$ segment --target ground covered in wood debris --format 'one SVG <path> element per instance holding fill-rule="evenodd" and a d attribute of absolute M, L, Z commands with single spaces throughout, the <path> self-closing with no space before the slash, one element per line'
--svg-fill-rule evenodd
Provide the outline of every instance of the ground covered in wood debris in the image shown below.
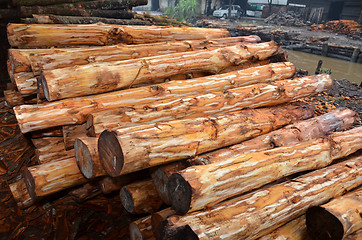
<path fill-rule="evenodd" d="M 64 192 L 24 210 L 18 208 L 9 189 L 8 184 L 17 180 L 24 167 L 34 164 L 35 160 L 34 150 L 31 144 L 18 128 L 13 111 L 5 105 L 5 101 L 0 98 L 0 202 L 0 239 L 113 239 L 128 239 L 128 223 L 133 220 L 131 215 L 126 213 L 122 206 L 118 194 L 107 196 L 101 195 L 93 199 L 80 203 L 76 202 L 73 198 Z M 302 100 L 313 105 L 317 116 L 326 113 L 338 107 L 346 107 L 358 112 L 357 125 L 362 125 L 362 88 L 345 79 L 334 81 L 331 90 L 313 97 L 309 97 Z"/>

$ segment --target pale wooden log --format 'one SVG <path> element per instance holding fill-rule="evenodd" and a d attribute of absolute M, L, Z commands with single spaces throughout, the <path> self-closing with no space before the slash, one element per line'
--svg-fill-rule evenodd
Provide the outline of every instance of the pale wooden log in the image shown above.
<path fill-rule="evenodd" d="M 171 201 L 169 196 L 168 187 L 168 180 L 170 176 L 174 173 L 182 170 L 186 168 L 187 166 L 186 162 L 185 161 L 181 161 L 179 162 L 172 163 L 162 166 L 161 166 L 153 170 L 151 174 L 152 179 L 156 187 L 159 196 L 165 204 L 170 205 L 171 205 Z"/>
<path fill-rule="evenodd" d="M 129 224 L 130 238 L 132 240 L 151 240 L 155 239 L 153 235 L 151 223 L 151 215 L 148 215 L 148 216 L 141 218 Z"/>
<path fill-rule="evenodd" d="M 59 46 L 102 45 L 109 45 L 119 43 L 136 44 L 169 41 L 196 40 L 206 40 L 218 38 L 230 37 L 230 33 L 225 29 L 212 29 L 202 28 L 180 27 L 144 26 L 131 26 L 113 25 L 101 24 L 96 24 L 78 25 L 36 24 L 9 24 L 7 29 L 9 42 L 12 47 L 44 47 Z"/>
<path fill-rule="evenodd" d="M 61 137 L 63 136 L 62 131 L 62 129 L 58 127 L 54 127 L 56 128 L 52 128 L 44 130 L 36 131 L 31 133 L 31 138 L 33 139 L 47 137 Z"/>
<path fill-rule="evenodd" d="M 226 158 L 221 162 L 206 165 L 189 167 L 179 173 L 175 173 L 169 178 L 168 189 L 173 208 L 180 214 L 184 214 L 205 208 L 213 206 L 224 200 L 257 188 L 286 176 L 299 172 L 321 168 L 331 164 L 334 160 L 345 157 L 357 151 L 362 148 L 362 126 L 345 132 L 332 133 L 328 138 L 321 138 L 269 150 L 247 153 L 238 157 Z"/>
<path fill-rule="evenodd" d="M 121 201 L 124 208 L 130 213 L 138 214 L 145 213 L 152 213 L 157 211 L 161 206 L 163 202 L 159 197 L 155 186 L 151 178 L 146 180 L 140 181 L 126 185 L 126 186 L 122 187 L 120 194 Z"/>
<path fill-rule="evenodd" d="M 337 164 L 306 174 L 287 182 L 267 187 L 227 201 L 204 211 L 195 212 L 184 216 L 175 216 L 169 217 L 162 232 L 163 234 L 162 239 L 193 239 L 204 240 L 223 239 L 227 240 L 234 239 L 256 239 L 269 233 L 291 220 L 304 214 L 310 206 L 323 204 L 330 199 L 341 195 L 346 191 L 350 190 L 358 186 L 362 183 L 362 173 L 360 169 L 362 166 L 362 156 L 357 156 Z"/>
<path fill-rule="evenodd" d="M 37 158 L 39 164 L 48 163 L 46 162 L 53 161 L 54 159 L 58 160 L 62 160 L 65 159 L 74 158 L 75 154 L 74 149 L 72 149 L 68 151 L 66 151 L 64 146 L 63 137 L 46 137 L 42 138 L 32 139 L 33 144 L 35 147 L 35 154 Z"/>
<path fill-rule="evenodd" d="M 26 96 L 30 95 L 38 93 L 37 92 L 37 76 L 36 78 L 33 72 L 20 72 L 14 74 L 14 81 L 16 85 L 18 90 L 22 95 Z"/>
<path fill-rule="evenodd" d="M 202 153 L 238 143 L 281 127 L 297 120 L 310 118 L 314 113 L 309 105 L 298 103 L 289 105 L 258 109 L 252 109 L 240 111 L 228 114 L 190 119 L 176 120 L 162 123 L 150 124 L 120 129 L 110 132 L 106 130 L 100 135 L 98 145 L 99 156 L 105 170 L 111 176 L 117 176 L 181 159 L 190 158 Z"/>
<path fill-rule="evenodd" d="M 240 45 L 243 43 L 256 43 L 260 42 L 260 38 L 254 35 L 250 36 L 217 39 L 205 41 L 206 40 L 185 41 L 160 43 L 133 45 L 125 45 L 121 44 L 109 46 L 84 48 L 65 49 L 61 52 L 52 54 L 41 54 L 36 52 L 30 56 L 30 62 L 32 69 L 36 75 L 39 75 L 41 70 L 48 70 L 67 67 L 71 67 L 75 65 L 85 65 L 91 63 L 97 63 L 127 60 L 132 59 L 148 57 L 167 54 L 207 49 L 209 50 L 221 47 Z"/>
<path fill-rule="evenodd" d="M 198 94 L 216 91 L 220 91 L 238 87 L 244 80 L 232 81 L 228 80 L 218 81 L 211 81 L 207 78 L 200 78 L 181 81 L 172 81 L 157 85 L 125 90 L 93 96 L 74 98 L 70 100 L 64 100 L 51 103 L 38 104 L 37 106 L 24 105 L 14 108 L 15 113 L 22 133 L 58 126 L 84 123 L 91 112 L 146 103 L 169 98 L 183 97 Z M 279 79 L 277 75 L 283 75 L 283 70 L 288 72 L 291 70 L 286 70 L 285 66 L 294 69 L 294 66 L 287 63 L 283 64 L 279 62 L 279 65 L 268 65 L 278 74 L 272 74 L 272 76 L 265 76 L 259 75 L 259 69 L 250 69 L 249 73 L 246 69 L 243 76 L 253 75 L 256 78 L 250 78 L 251 83 L 260 79 L 266 78 L 274 80 Z M 264 73 L 271 73 L 268 71 L 261 71 Z"/>
<path fill-rule="evenodd" d="M 74 147 L 75 151 L 75 155 L 79 169 L 87 179 L 90 179 L 106 175 L 106 173 L 100 161 L 98 153 L 98 138 L 90 137 L 84 137 L 76 139 Z"/>
<path fill-rule="evenodd" d="M 242 46 L 235 46 L 220 48 L 208 51 L 203 50 L 183 53 L 176 53 L 130 60 L 100 63 L 95 63 L 79 66 L 42 71 L 41 76 L 41 82 L 46 97 L 48 101 L 94 94 L 106 92 L 131 86 L 135 84 L 145 83 L 153 79 L 164 78 L 178 74 L 191 73 L 197 71 L 202 71 L 212 73 L 216 73 L 228 67 L 241 65 L 250 60 L 256 59 L 263 60 L 275 54 L 280 50 L 280 46 L 274 42 L 269 42 L 265 43 L 249 43 Z"/>
<path fill-rule="evenodd" d="M 302 141 L 310 140 L 327 135 L 334 131 L 342 131 L 351 128 L 355 121 L 356 112 L 345 108 L 339 108 L 328 113 L 309 119 L 294 123 L 278 130 L 265 134 L 233 146 L 197 156 L 196 158 L 188 160 L 190 165 L 201 165 L 219 162 L 227 158 L 233 158 L 251 151 L 260 151 L 288 145 L 296 144 Z"/>
<path fill-rule="evenodd" d="M 77 202 L 81 202 L 80 203 L 93 198 L 101 194 L 102 192 L 99 187 L 98 184 L 92 183 L 87 183 L 82 186 L 70 191 L 68 194 Z"/>
<path fill-rule="evenodd" d="M 18 207 L 22 209 L 31 206 L 34 202 L 34 201 L 30 196 L 28 191 L 26 187 L 25 181 L 23 178 L 11 184 L 9 184 L 9 187 L 12 194 Z"/>
<path fill-rule="evenodd" d="M 133 6 L 147 5 L 148 0 L 102 0 L 98 1 L 92 0 L 44 0 L 38 1 L 30 0 L 12 0 L 13 4 L 17 6 L 55 6 L 59 8 L 72 9 L 72 8 L 93 9 L 111 10 L 114 9 L 132 9 Z"/>
<path fill-rule="evenodd" d="M 163 225 L 165 220 L 169 217 L 176 214 L 176 212 L 171 208 L 167 208 L 152 214 L 151 221 L 153 235 L 154 235 L 156 239 L 161 239 L 162 234 L 159 233 L 163 230 Z"/>
<path fill-rule="evenodd" d="M 362 187 L 341 197 L 332 200 L 324 205 L 311 207 L 306 213 L 306 220 L 307 230 L 312 239 L 327 239 L 340 240 L 345 239 L 345 237 L 361 229 L 362 229 Z"/>
<path fill-rule="evenodd" d="M 65 149 L 65 150 L 69 150 L 74 148 L 74 145 L 77 138 L 87 137 L 87 133 L 86 124 L 81 124 L 79 125 L 67 125 L 62 127 L 62 133 Z"/>
<path fill-rule="evenodd" d="M 278 228 L 272 232 L 260 238 L 257 239 L 260 240 L 309 240 L 311 239 L 308 234 L 307 232 L 306 225 L 306 220 L 305 215 L 302 215 L 302 216 Z"/>
<path fill-rule="evenodd" d="M 129 127 L 140 123 L 144 123 L 166 121 L 183 118 L 189 118 L 208 115 L 213 113 L 224 112 L 232 108 L 235 110 L 239 109 L 235 106 L 240 104 L 239 101 L 233 101 L 229 105 L 228 97 L 234 93 L 223 90 L 222 92 L 213 92 L 213 98 L 210 94 L 189 96 L 184 98 L 172 98 L 165 100 L 160 100 L 153 103 L 134 105 L 136 106 L 119 108 L 93 113 L 88 117 L 87 124 L 87 128 L 91 136 L 96 136 L 106 129 L 114 129 L 122 127 Z M 257 83 L 269 82 L 292 77 L 295 72 L 294 66 L 290 63 L 275 63 L 269 65 L 258 67 L 212 76 L 204 77 L 203 80 L 216 81 L 233 81 L 236 87 L 242 87 Z M 241 89 L 235 90 L 235 94 L 245 90 Z M 256 86 L 246 89 L 247 92 Z M 225 103 L 219 100 L 225 99 Z M 259 74 L 253 75 L 256 71 Z M 247 107 L 242 104 L 242 108 Z M 215 101 L 214 105 L 210 104 Z M 219 101 L 219 104 L 215 104 Z"/>
<path fill-rule="evenodd" d="M 20 105 L 25 103 L 25 100 L 18 91 L 14 90 L 6 90 L 2 93 L 4 93 L 5 100 L 8 106 L 12 107 Z"/>
<path fill-rule="evenodd" d="M 35 166 L 26 168 L 24 171 L 24 176 L 27 188 L 31 197 L 35 199 L 39 197 L 43 197 L 60 191 L 71 187 L 83 184 L 87 181 L 82 174 L 79 169 L 76 162 L 75 158 L 66 159 L 57 161 L 50 161 L 50 162 Z"/>

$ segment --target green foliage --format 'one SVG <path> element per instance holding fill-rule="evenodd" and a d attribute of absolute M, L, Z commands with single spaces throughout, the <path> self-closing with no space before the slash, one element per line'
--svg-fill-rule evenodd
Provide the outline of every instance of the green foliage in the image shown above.
<path fill-rule="evenodd" d="M 199 15 L 199 4 L 197 0 L 179 0 L 176 6 L 173 8 L 168 7 L 164 13 L 170 17 L 175 17 L 178 21 L 182 21 L 184 22 L 193 18 Z"/>
<path fill-rule="evenodd" d="M 323 73 L 329 74 L 332 74 L 332 69 L 321 69 L 320 71 L 321 75 Z"/>

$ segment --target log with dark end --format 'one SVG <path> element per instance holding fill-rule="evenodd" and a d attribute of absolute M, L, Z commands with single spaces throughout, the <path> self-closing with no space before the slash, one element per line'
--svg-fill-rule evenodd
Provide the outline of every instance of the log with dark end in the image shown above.
<path fill-rule="evenodd" d="M 23 178 L 13 183 L 9 184 L 9 187 L 12 194 L 18 207 L 22 209 L 31 206 L 34 202 L 34 201 L 29 194 L 29 193 L 26 187 L 25 181 Z"/>
<path fill-rule="evenodd" d="M 170 216 L 174 215 L 177 213 L 171 208 L 167 208 L 152 214 L 151 220 L 152 230 L 154 235 L 156 239 L 161 239 L 161 236 L 164 235 L 160 233 L 164 227 L 163 225 L 165 220 Z"/>
<path fill-rule="evenodd" d="M 141 218 L 129 224 L 130 236 L 131 240 L 151 240 L 155 239 L 153 235 L 153 233 L 151 223 L 151 215 L 148 215 L 148 216 Z"/>
<path fill-rule="evenodd" d="M 102 193 L 98 185 L 98 184 L 91 182 L 93 183 L 87 183 L 82 186 L 72 190 L 68 193 L 75 201 L 81 203 L 87 200 L 94 198 Z"/>
<path fill-rule="evenodd" d="M 108 174 L 111 172 L 117 172 L 115 173 L 121 172 L 124 164 L 124 160 L 122 148 L 115 134 L 114 133 L 107 130 L 104 130 L 98 140 L 98 149 L 99 157 L 104 168 Z M 113 162 L 101 160 L 104 159 L 111 159 L 112 157 L 113 161 Z M 114 177 L 115 177 L 119 175 L 114 174 L 110 175 Z"/>

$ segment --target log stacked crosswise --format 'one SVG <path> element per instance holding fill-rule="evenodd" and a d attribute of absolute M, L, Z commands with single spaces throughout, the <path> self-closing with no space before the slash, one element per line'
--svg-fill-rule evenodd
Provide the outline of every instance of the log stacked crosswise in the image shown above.
<path fill-rule="evenodd" d="M 8 71 L 17 89 L 7 91 L 7 102 L 12 105 L 21 131 L 30 137 L 35 149 L 38 164 L 26 168 L 21 177 L 9 184 L 18 207 L 25 208 L 50 195 L 55 197 L 59 192 L 69 194 L 75 201 L 82 202 L 103 194 L 116 193 L 125 211 L 136 216 L 129 227 L 131 239 L 258 239 L 287 238 L 293 235 L 298 239 L 307 238 L 307 233 L 329 236 L 347 238 L 358 236 L 361 230 L 360 212 L 360 189 L 343 197 L 327 202 L 362 184 L 361 166 L 362 127 L 355 126 L 355 112 L 344 107 L 316 117 L 312 106 L 298 99 L 324 93 L 330 89 L 333 81 L 328 74 L 313 75 L 295 78 L 296 67 L 290 62 L 280 62 L 281 50 L 277 42 L 262 42 L 258 36 L 230 37 L 228 30 L 185 27 L 131 26 L 103 24 L 70 25 L 42 24 L 9 24 L 8 39 L 13 48 L 9 52 Z M 93 9 L 99 2 L 87 1 L 78 4 Z M 111 5 L 132 4 L 137 1 L 110 1 Z M 321 223 L 335 222 L 339 229 L 333 229 Z M 39 4 L 50 2 L 62 3 L 57 0 L 41 0 Z M 13 2 L 33 3 L 29 0 L 17 0 Z M 25 9 L 44 9 L 34 6 Z M 344 199 L 348 204 L 340 203 Z"/>

